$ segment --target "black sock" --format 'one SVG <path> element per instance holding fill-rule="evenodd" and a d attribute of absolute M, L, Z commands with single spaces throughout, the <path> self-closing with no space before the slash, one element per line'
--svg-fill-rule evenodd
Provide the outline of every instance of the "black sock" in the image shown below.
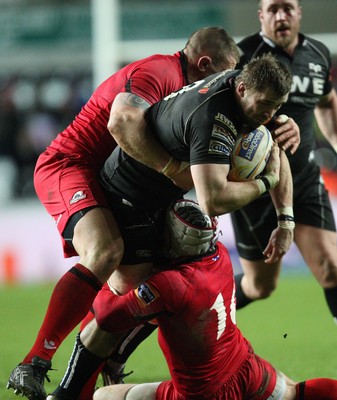
<path fill-rule="evenodd" d="M 139 345 L 142 342 L 155 330 L 157 329 L 157 325 L 155 324 L 146 323 L 146 324 L 140 326 L 127 332 L 119 342 L 115 349 L 109 358 L 116 362 L 124 365 L 129 357 Z"/>
<path fill-rule="evenodd" d="M 101 365 L 105 360 L 87 350 L 80 340 L 80 334 L 77 334 L 76 340 L 72 355 L 67 369 L 63 378 L 59 385 L 52 394 L 65 399 L 69 398 L 74 399 L 78 398 L 82 390 L 84 385 L 92 375 Z"/>
<path fill-rule="evenodd" d="M 250 303 L 254 301 L 253 300 L 248 298 L 244 293 L 242 289 L 241 282 L 244 275 L 243 273 L 239 274 L 236 274 L 234 278 L 235 278 L 236 292 L 236 308 L 237 310 L 244 307 Z"/>
<path fill-rule="evenodd" d="M 337 287 L 333 288 L 330 288 L 324 289 L 325 297 L 329 308 L 331 313 L 336 320 L 337 323 Z"/>

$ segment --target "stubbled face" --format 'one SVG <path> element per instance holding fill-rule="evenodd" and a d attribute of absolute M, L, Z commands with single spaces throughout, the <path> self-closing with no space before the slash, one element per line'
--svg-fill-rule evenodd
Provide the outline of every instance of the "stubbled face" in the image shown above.
<path fill-rule="evenodd" d="M 286 51 L 291 54 L 298 41 L 298 33 L 300 29 L 301 13 L 301 8 L 298 3 L 298 0 L 261 0 L 261 7 L 258 12 L 262 32 L 275 43 Z"/>
<path fill-rule="evenodd" d="M 248 125 L 253 129 L 254 129 L 262 124 L 266 124 L 274 115 L 279 109 L 288 99 L 288 95 L 281 97 L 276 97 L 272 89 L 268 89 L 265 93 L 258 93 L 251 90 L 243 89 L 241 92 L 240 101 L 242 110 L 244 114 L 245 122 Z"/>

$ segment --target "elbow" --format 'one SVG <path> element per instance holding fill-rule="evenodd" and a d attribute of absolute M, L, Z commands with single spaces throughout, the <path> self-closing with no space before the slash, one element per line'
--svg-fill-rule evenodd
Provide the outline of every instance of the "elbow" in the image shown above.
<path fill-rule="evenodd" d="M 123 130 L 122 126 L 126 123 L 125 118 L 123 115 L 119 114 L 110 114 L 109 120 L 107 126 L 107 128 L 111 135 L 114 137 L 118 136 L 119 132 L 120 132 Z"/>
<path fill-rule="evenodd" d="M 208 215 L 208 216 L 213 217 L 219 216 L 230 212 L 234 210 L 230 207 L 224 202 L 219 202 L 215 200 L 208 199 L 207 201 L 200 202 L 199 204 L 204 212 Z"/>

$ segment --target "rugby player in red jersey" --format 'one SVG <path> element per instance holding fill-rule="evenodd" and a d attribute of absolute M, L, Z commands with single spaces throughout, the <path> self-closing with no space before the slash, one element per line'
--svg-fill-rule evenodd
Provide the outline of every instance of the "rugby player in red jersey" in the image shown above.
<path fill-rule="evenodd" d="M 122 332 L 150 323 L 158 325 L 158 340 L 171 374 L 171 380 L 153 383 L 113 385 L 98 389 L 93 396 L 93 400 L 181 400 L 185 399 L 206 400 L 332 400 L 336 398 L 337 380 L 321 378 L 296 383 L 255 353 L 250 343 L 244 337 L 236 324 L 236 309 L 235 284 L 231 261 L 227 250 L 223 244 L 217 241 L 216 222 L 203 213 L 197 203 L 187 200 L 179 200 L 169 207 L 166 220 L 166 243 L 169 247 L 169 257 L 173 261 L 170 266 L 153 275 L 136 289 L 123 296 L 116 296 L 106 284 L 95 300 L 93 306 L 95 317 L 77 337 L 75 348 L 63 381 L 65 387 L 71 387 L 77 373 L 78 360 L 85 361 L 90 369 L 92 362 L 98 366 L 105 358 Z M 48 396 L 47 400 L 76 400 L 77 396 L 63 396 L 59 393 Z M 86 374 L 86 367 L 81 371 Z"/>

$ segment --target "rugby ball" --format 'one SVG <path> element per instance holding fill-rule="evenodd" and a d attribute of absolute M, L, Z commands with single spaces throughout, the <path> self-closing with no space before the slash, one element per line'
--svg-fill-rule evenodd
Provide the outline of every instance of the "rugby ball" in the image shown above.
<path fill-rule="evenodd" d="M 231 156 L 231 168 L 227 178 L 231 181 L 244 181 L 258 178 L 264 170 L 269 158 L 273 140 L 270 132 L 263 124 L 249 133 L 239 134 L 236 140 Z"/>

